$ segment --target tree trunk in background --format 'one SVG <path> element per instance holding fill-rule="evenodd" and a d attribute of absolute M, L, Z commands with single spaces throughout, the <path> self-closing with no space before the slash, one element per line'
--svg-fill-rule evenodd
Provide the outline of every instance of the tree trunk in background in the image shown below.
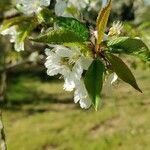
<path fill-rule="evenodd" d="M 7 86 L 6 81 L 7 75 L 5 71 L 1 73 L 1 77 L 0 78 L 1 78 L 0 85 L 0 102 L 4 102 L 6 99 L 6 84 Z"/>
<path fill-rule="evenodd" d="M 6 82 L 7 74 L 5 70 L 6 62 L 6 49 L 9 47 L 7 47 L 9 44 L 7 46 L 4 44 L 2 44 L 7 42 L 5 40 L 4 42 L 2 38 L 2 42 L 0 48 L 0 56 L 1 54 L 0 59 L 1 59 L 0 62 L 0 66 L 4 71 L 3 70 L 0 74 L 0 103 L 5 101 L 6 97 L 6 84 L 7 86 Z"/>
<path fill-rule="evenodd" d="M 0 111 L 0 150 L 7 150 L 5 138 L 4 128 L 2 120 L 2 111 Z"/>
<path fill-rule="evenodd" d="M 3 42 L 3 38 L 0 38 L 0 68 L 4 69 L 4 71 L 0 73 L 0 150 L 7 150 L 6 142 L 5 137 L 4 127 L 2 119 L 2 113 L 1 106 L 1 102 L 4 102 L 6 94 L 6 79 L 7 75 L 5 70 L 6 56 L 6 46 L 8 49 L 8 46 L 4 44 L 6 42 L 7 44 L 7 41 Z M 3 14 L 4 13 L 0 12 L 1 15 L 0 15 L 3 19 Z M 8 45 L 10 45 L 9 43 Z"/>

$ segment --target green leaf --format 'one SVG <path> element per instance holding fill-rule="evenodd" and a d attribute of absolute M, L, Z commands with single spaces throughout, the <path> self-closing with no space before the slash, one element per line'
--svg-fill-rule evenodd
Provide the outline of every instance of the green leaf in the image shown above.
<path fill-rule="evenodd" d="M 121 79 L 132 86 L 133 87 L 140 92 L 142 92 L 137 84 L 136 80 L 130 69 L 128 67 L 120 58 L 114 55 L 109 53 L 108 55 L 107 53 L 107 57 L 110 62 L 112 66 L 112 69 L 115 73 L 116 71 L 116 73 L 120 79 Z"/>
<path fill-rule="evenodd" d="M 101 43 L 103 39 L 104 33 L 106 29 L 107 24 L 109 17 L 111 9 L 111 0 L 109 0 L 108 5 L 107 3 L 106 7 L 103 8 L 100 12 L 98 16 L 96 24 L 98 33 L 98 42 L 97 40 L 98 43 L 96 44 L 101 44 Z"/>
<path fill-rule="evenodd" d="M 51 25 L 56 21 L 56 17 L 54 15 L 49 9 L 45 8 L 41 10 L 37 15 L 37 16 L 39 23 L 43 23 L 47 25 Z"/>
<path fill-rule="evenodd" d="M 56 22 L 58 26 L 68 30 L 74 32 L 84 39 L 84 41 L 88 41 L 90 36 L 90 34 L 89 30 L 84 24 L 73 18 L 65 17 L 58 17 L 57 20 L 57 22 Z"/>
<path fill-rule="evenodd" d="M 2 26 L 1 24 L 0 32 L 1 32 L 6 29 L 14 25 L 16 25 L 23 22 L 24 21 L 29 21 L 35 19 L 32 17 L 21 16 L 17 17 L 14 17 L 14 18 L 3 21 Z"/>
<path fill-rule="evenodd" d="M 147 21 L 143 22 L 140 26 L 139 24 L 138 30 L 143 31 L 141 30 L 149 29 L 150 25 L 150 21 Z"/>
<path fill-rule="evenodd" d="M 72 43 L 66 43 L 62 44 L 66 47 L 70 47 L 68 48 L 75 47 L 79 48 L 81 53 L 85 56 L 87 57 L 90 56 L 90 58 L 93 54 L 93 52 L 92 52 L 90 47 L 89 47 L 88 43 L 85 43 L 81 42 L 83 43 L 76 42 Z"/>
<path fill-rule="evenodd" d="M 84 80 L 85 86 L 88 92 L 89 96 L 90 97 L 95 108 L 97 110 L 99 104 L 101 99 L 100 97 L 100 93 L 102 89 L 103 81 L 104 65 L 99 59 L 95 59 L 90 66 L 87 72 L 86 73 Z"/>
<path fill-rule="evenodd" d="M 73 6 L 75 5 L 69 5 L 71 6 L 67 7 L 65 11 L 70 14 L 72 15 L 70 16 L 74 16 L 75 18 L 75 16 L 78 17 L 80 16 L 80 12 L 77 7 Z"/>
<path fill-rule="evenodd" d="M 20 43 L 24 41 L 27 37 L 33 30 L 37 25 L 36 22 L 35 22 L 31 20 L 29 21 L 27 23 L 27 21 L 20 24 L 19 23 L 17 27 L 19 28 L 17 28 L 18 32 L 17 42 L 16 40 L 16 42 Z"/>
<path fill-rule="evenodd" d="M 110 51 L 113 53 L 122 53 L 134 55 L 140 58 L 145 61 L 150 61 L 150 51 L 147 46 L 146 46 L 142 40 L 136 38 L 124 37 L 119 37 L 112 39 L 107 42 L 107 46 L 111 48 Z"/>
<path fill-rule="evenodd" d="M 47 32 L 47 33 L 36 38 L 32 38 L 30 39 L 36 42 L 41 42 L 49 44 L 61 44 L 65 43 L 78 42 L 84 42 L 84 39 L 80 37 L 75 33 L 71 31 L 63 29 L 59 29 L 55 30 L 51 30 Z"/>

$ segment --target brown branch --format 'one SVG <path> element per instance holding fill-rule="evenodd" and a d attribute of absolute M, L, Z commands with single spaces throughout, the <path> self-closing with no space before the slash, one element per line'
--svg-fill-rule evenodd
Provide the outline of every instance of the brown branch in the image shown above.
<path fill-rule="evenodd" d="M 4 11 L 3 17 L 6 19 L 8 19 L 16 16 L 20 14 L 19 13 L 16 9 L 12 9 L 10 10 L 9 10 L 5 12 Z"/>
<path fill-rule="evenodd" d="M 5 66 L 5 68 L 0 68 L 0 73 L 5 72 L 3 71 L 7 71 L 16 67 L 23 65 L 27 63 L 28 63 L 32 62 L 28 59 L 30 58 L 28 58 L 22 61 L 17 62 L 17 63 Z"/>

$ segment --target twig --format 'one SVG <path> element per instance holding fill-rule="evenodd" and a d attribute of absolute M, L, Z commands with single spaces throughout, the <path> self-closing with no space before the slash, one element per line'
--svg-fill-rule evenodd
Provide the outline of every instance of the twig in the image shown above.
<path fill-rule="evenodd" d="M 5 68 L 0 68 L 0 73 L 11 69 L 16 67 L 30 62 L 29 60 L 22 60 L 24 61 L 20 61 L 14 64 L 6 66 Z"/>
<path fill-rule="evenodd" d="M 6 20 L 7 19 L 17 16 L 19 14 L 17 10 L 13 8 L 14 9 L 9 10 L 4 12 L 3 16 Z"/>
<path fill-rule="evenodd" d="M 29 63 L 33 63 L 33 61 L 31 61 L 30 56 L 29 57 L 21 61 L 18 61 L 17 63 L 9 65 L 6 65 L 5 68 L 0 68 L 0 73 L 5 72 L 3 71 L 7 71 L 16 67 Z"/>

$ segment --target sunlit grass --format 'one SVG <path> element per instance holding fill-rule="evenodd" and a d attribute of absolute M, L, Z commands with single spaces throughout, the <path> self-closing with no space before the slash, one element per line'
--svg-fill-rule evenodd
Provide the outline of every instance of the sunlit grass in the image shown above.
<path fill-rule="evenodd" d="M 104 97 L 101 107 L 97 113 L 92 109 L 86 111 L 80 109 L 78 105 L 73 103 L 73 95 L 68 93 L 63 90 L 61 82 L 50 81 L 42 83 L 38 78 L 19 77 L 10 86 L 8 90 L 8 97 L 11 102 L 10 106 L 9 106 L 3 110 L 8 150 L 80 150 L 121 150 L 150 150 L 150 141 L 149 143 L 150 135 L 150 89 L 149 82 L 150 84 L 149 71 L 136 71 L 135 74 L 140 85 L 143 91 L 143 95 L 137 92 L 125 83 L 119 84 L 114 90 L 113 96 L 108 97 Z"/>

